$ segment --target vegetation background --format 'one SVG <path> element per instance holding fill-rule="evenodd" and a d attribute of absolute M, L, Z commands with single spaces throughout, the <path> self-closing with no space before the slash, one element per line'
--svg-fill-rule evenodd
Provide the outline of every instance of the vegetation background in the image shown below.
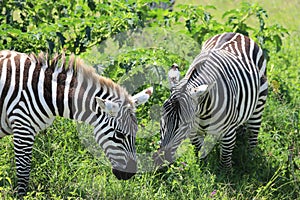
<path fill-rule="evenodd" d="M 134 1 L 89 1 L 38 1 L 34 0 L 24 1 L 0 0 L 0 48 L 16 50 L 29 53 L 42 51 L 59 52 L 64 48 L 68 53 L 74 52 L 96 67 L 105 53 L 102 48 L 107 40 L 112 37 L 120 46 L 125 45 L 120 33 L 139 28 L 157 27 L 180 34 L 193 39 L 199 46 L 206 39 L 215 34 L 226 31 L 234 31 L 248 34 L 260 44 L 268 55 L 268 80 L 271 85 L 257 150 L 251 153 L 245 149 L 245 137 L 240 137 L 234 156 L 233 174 L 227 175 L 218 169 L 218 146 L 209 155 L 205 162 L 196 161 L 192 146 L 187 144 L 186 153 L 180 157 L 165 172 L 154 172 L 140 173 L 128 181 L 118 181 L 111 172 L 110 166 L 91 154 L 79 138 L 75 122 L 60 118 L 47 130 L 37 136 L 33 153 L 32 169 L 28 195 L 23 199 L 300 199 L 300 135 L 299 131 L 300 107 L 300 57 L 300 29 L 299 16 L 300 2 L 296 0 L 286 1 L 280 0 L 248 1 L 250 4 L 237 0 L 177 0 L 173 12 L 159 9 L 150 10 L 146 0 Z M 190 61 L 164 48 L 142 48 L 128 51 L 113 58 L 105 67 L 103 74 L 117 81 L 126 74 L 133 71 L 133 76 L 154 61 L 166 70 L 174 62 L 181 64 L 183 75 Z M 8 136 L 0 140 L 0 199 L 16 199 L 16 176 L 12 137 Z M 139 123 L 147 124 L 149 120 L 148 113 L 152 105 L 160 105 L 168 96 L 168 91 L 159 85 L 155 85 L 157 91 L 148 104 L 138 110 Z M 160 134 L 156 133 L 153 137 L 137 138 L 137 151 L 156 151 Z M 187 46 L 185 50 L 197 51 L 194 46 Z"/>

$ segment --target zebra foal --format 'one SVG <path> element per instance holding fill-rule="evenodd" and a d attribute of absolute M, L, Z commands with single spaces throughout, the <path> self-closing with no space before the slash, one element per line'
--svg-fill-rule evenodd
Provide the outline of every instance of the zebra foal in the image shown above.
<path fill-rule="evenodd" d="M 224 33 L 213 37 L 206 41 L 203 46 L 201 52 L 194 60 L 185 76 L 174 89 L 169 98 L 163 105 L 161 121 L 161 140 L 160 149 L 154 155 L 154 160 L 157 165 L 161 165 L 166 160 L 173 163 L 176 150 L 185 137 L 189 137 L 196 150 L 197 154 L 199 153 L 201 158 L 205 157 L 209 152 L 217 141 L 221 143 L 220 163 L 224 168 L 229 168 L 233 165 L 231 159 L 236 140 L 236 132 L 238 128 L 245 125 L 250 132 L 249 141 L 250 147 L 253 148 L 257 143 L 257 138 L 261 123 L 261 119 L 268 92 L 268 85 L 266 75 L 266 61 L 263 55 L 263 51 L 254 41 L 243 35 L 236 33 Z"/>
<path fill-rule="evenodd" d="M 26 194 L 29 179 L 32 151 L 35 135 L 40 131 L 47 128 L 53 121 L 56 116 L 61 116 L 67 118 L 85 122 L 94 126 L 94 137 L 98 144 L 102 147 L 112 166 L 112 170 L 115 176 L 119 179 L 129 179 L 136 173 L 137 169 L 135 142 L 135 136 L 138 127 L 135 115 L 135 106 L 143 102 L 138 98 L 143 97 L 143 101 L 147 100 L 146 96 L 151 94 L 151 89 L 145 90 L 134 96 L 130 96 L 125 89 L 108 79 L 97 75 L 92 67 L 86 67 L 80 59 L 75 59 L 74 54 L 67 58 L 64 54 L 57 55 L 51 60 L 42 53 L 37 56 L 33 54 L 29 55 L 13 51 L 3 50 L 0 55 L 0 138 L 13 133 L 13 137 L 18 183 L 18 194 L 22 195 Z"/>

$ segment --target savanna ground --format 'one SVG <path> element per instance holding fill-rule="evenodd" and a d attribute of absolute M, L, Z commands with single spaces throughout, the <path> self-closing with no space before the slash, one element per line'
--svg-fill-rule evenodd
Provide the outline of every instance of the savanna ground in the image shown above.
<path fill-rule="evenodd" d="M 289 34 L 284 37 L 281 52 L 270 52 L 270 60 L 268 64 L 268 74 L 270 85 L 270 92 L 265 111 L 257 149 L 253 152 L 247 152 L 243 138 L 239 139 L 234 154 L 234 165 L 232 174 L 224 174 L 218 167 L 218 148 L 214 149 L 208 157 L 205 162 L 197 161 L 194 156 L 192 146 L 188 145 L 185 154 L 180 156 L 165 172 L 152 172 L 140 173 L 128 181 L 118 181 L 111 172 L 110 167 L 90 154 L 78 138 L 76 123 L 59 118 L 51 128 L 37 136 L 33 153 L 32 168 L 28 196 L 24 199 L 279 199 L 300 199 L 300 141 L 299 124 L 300 114 L 299 110 L 300 104 L 300 60 L 299 56 L 300 48 L 300 25 L 298 21 L 300 5 L 299 1 L 267 0 L 259 3 L 267 11 L 269 17 L 266 23 L 278 23 L 282 25 L 288 30 Z M 0 142 L 0 199 L 16 199 L 16 177 L 13 148 L 12 137 L 5 137 Z M 208 5 L 213 5 L 217 8 L 210 12 L 220 20 L 224 11 L 238 7 L 241 1 L 220 0 L 202 1 L 191 0 L 187 1 L 181 0 L 176 3 L 186 3 Z M 157 137 L 147 144 L 157 146 Z M 250 19 L 249 24 L 254 23 Z"/>

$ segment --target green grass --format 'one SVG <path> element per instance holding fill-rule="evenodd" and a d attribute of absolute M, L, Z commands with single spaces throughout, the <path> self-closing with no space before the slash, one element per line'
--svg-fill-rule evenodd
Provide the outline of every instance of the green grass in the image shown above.
<path fill-rule="evenodd" d="M 234 166 L 231 174 L 226 174 L 218 169 L 217 165 L 218 159 L 218 148 L 214 149 L 205 161 L 197 161 L 194 156 L 192 147 L 188 146 L 186 153 L 176 160 L 174 164 L 163 172 L 151 172 L 138 174 L 133 178 L 127 181 L 118 181 L 111 172 L 110 167 L 91 155 L 78 138 L 75 123 L 67 120 L 59 120 L 47 131 L 38 135 L 34 146 L 31 176 L 28 195 L 25 199 L 171 199 L 276 199 L 300 199 L 299 189 L 300 185 L 300 127 L 299 123 L 300 117 L 300 60 L 299 56 L 300 48 L 300 28 L 298 20 L 299 1 L 268 0 L 258 3 L 268 11 L 270 24 L 279 23 L 288 29 L 291 34 L 285 38 L 281 53 L 271 52 L 268 67 L 268 73 L 270 85 L 270 93 L 263 119 L 262 130 L 259 136 L 259 144 L 257 149 L 251 153 L 245 150 L 243 137 L 238 140 L 238 146 L 234 154 Z M 16 195 L 16 177 L 13 148 L 12 137 L 6 137 L 0 140 L 0 199 L 14 199 Z M 192 0 L 188 1 L 205 5 L 210 4 L 215 5 L 217 9 L 212 11 L 215 16 L 220 18 L 222 13 L 226 10 L 234 8 L 240 1 L 221 0 L 201 1 Z M 178 2 L 188 2 L 182 0 Z"/>

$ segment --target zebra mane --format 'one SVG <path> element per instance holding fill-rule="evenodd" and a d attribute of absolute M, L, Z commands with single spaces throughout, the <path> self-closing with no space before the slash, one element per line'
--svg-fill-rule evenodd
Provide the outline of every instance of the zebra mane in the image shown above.
<path fill-rule="evenodd" d="M 66 57 L 64 50 L 61 54 L 56 53 L 51 59 L 48 57 L 48 53 L 41 52 L 37 57 L 33 52 L 29 55 L 31 59 L 35 60 L 39 66 L 45 66 L 49 67 L 54 70 L 58 68 L 63 68 L 63 72 L 67 72 L 72 69 L 75 74 L 81 73 L 83 77 L 84 77 L 93 81 L 91 82 L 99 82 L 100 86 L 103 86 L 114 91 L 120 98 L 124 98 L 125 102 L 125 104 L 130 104 L 134 107 L 134 104 L 130 96 L 125 88 L 117 84 L 110 79 L 99 75 L 93 67 L 85 65 L 83 59 L 77 58 L 75 56 L 73 52 L 70 56 Z"/>

